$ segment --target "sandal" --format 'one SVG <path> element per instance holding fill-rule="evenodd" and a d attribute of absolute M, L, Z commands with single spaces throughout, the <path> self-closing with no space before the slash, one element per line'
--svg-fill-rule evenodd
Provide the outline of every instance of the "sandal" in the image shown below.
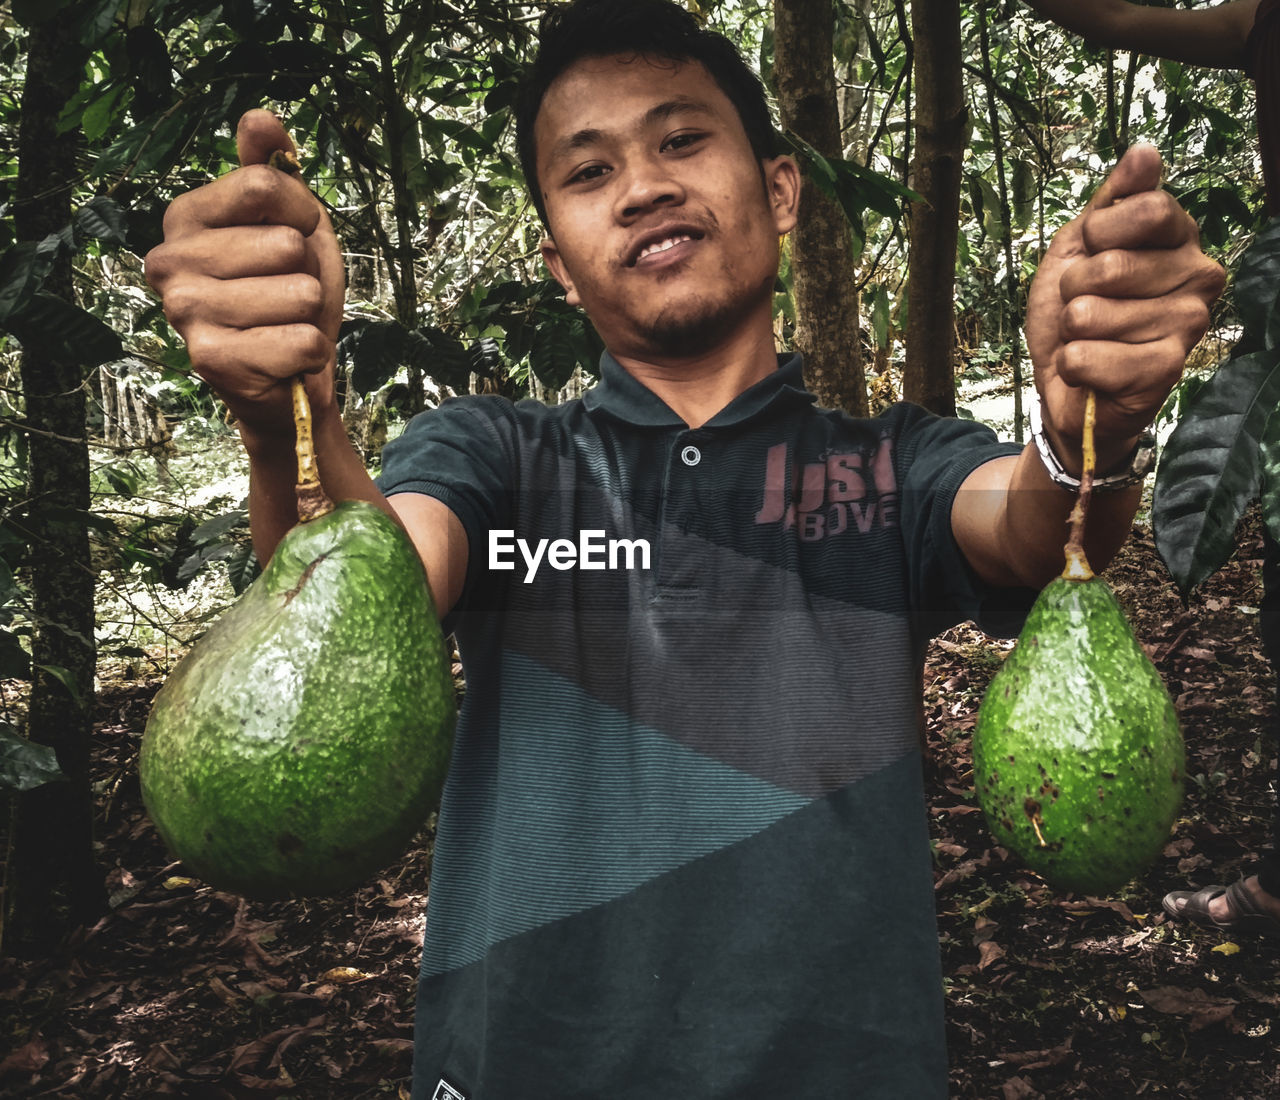
<path fill-rule="evenodd" d="M 1209 885 L 1197 891 L 1172 891 L 1163 898 L 1163 908 L 1168 915 L 1176 919 L 1183 919 L 1214 930 L 1280 938 L 1280 919 L 1261 909 L 1255 902 L 1241 879 L 1229 886 Z M 1226 896 L 1232 916 L 1225 920 L 1215 920 L 1209 909 L 1209 903 L 1221 895 Z"/>

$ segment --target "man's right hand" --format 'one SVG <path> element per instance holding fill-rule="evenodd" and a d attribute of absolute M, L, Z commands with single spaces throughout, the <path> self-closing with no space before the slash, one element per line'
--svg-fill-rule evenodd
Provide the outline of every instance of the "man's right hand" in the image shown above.
<path fill-rule="evenodd" d="M 237 131 L 237 148 L 242 167 L 173 201 L 164 218 L 165 241 L 146 256 L 146 278 L 161 296 L 166 315 L 185 340 L 195 371 L 211 385 L 238 419 L 246 447 L 293 439 L 289 382 L 290 377 L 305 371 L 314 416 L 322 418 L 335 412 L 333 377 L 336 341 L 342 317 L 344 286 L 342 258 L 327 213 L 299 176 L 268 166 L 268 159 L 275 150 L 296 151 L 278 118 L 264 110 L 251 110 L 241 118 Z"/>

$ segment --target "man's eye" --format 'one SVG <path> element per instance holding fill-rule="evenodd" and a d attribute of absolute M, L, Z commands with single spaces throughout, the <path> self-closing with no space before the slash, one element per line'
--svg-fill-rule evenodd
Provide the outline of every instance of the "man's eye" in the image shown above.
<path fill-rule="evenodd" d="M 689 148 L 702 140 L 706 136 L 700 132 L 681 132 L 670 136 L 664 141 L 663 146 L 664 151 L 677 151 Z"/>
<path fill-rule="evenodd" d="M 607 166 L 600 164 L 592 164 L 584 167 L 572 174 L 569 180 L 570 184 L 585 182 L 589 182 L 601 178 L 608 171 Z"/>

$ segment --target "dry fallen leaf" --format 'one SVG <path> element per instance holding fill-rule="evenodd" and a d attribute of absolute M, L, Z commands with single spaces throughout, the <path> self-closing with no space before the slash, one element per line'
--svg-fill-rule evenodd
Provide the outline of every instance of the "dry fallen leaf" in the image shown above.
<path fill-rule="evenodd" d="M 1147 1005 L 1159 1012 L 1163 1013 L 1190 1017 L 1190 1028 L 1194 1031 L 1226 1019 L 1232 1015 L 1238 1002 L 1231 999 L 1211 996 L 1198 989 L 1184 989 L 1169 985 L 1152 989 L 1139 991 L 1139 995 Z"/>
<path fill-rule="evenodd" d="M 342 966 L 329 969 L 322 974 L 318 980 L 337 983 L 349 983 L 363 980 L 372 976 L 367 973 L 355 968 Z"/>

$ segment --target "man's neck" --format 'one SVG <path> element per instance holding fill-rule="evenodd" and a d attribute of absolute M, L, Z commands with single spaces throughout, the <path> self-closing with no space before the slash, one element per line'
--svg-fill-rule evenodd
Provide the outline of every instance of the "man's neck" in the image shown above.
<path fill-rule="evenodd" d="M 659 397 L 669 408 L 692 428 L 700 427 L 731 403 L 737 396 L 777 370 L 777 358 L 771 332 L 732 345 L 719 347 L 704 354 L 679 358 L 640 357 L 613 352 L 615 359 L 625 370 Z"/>

